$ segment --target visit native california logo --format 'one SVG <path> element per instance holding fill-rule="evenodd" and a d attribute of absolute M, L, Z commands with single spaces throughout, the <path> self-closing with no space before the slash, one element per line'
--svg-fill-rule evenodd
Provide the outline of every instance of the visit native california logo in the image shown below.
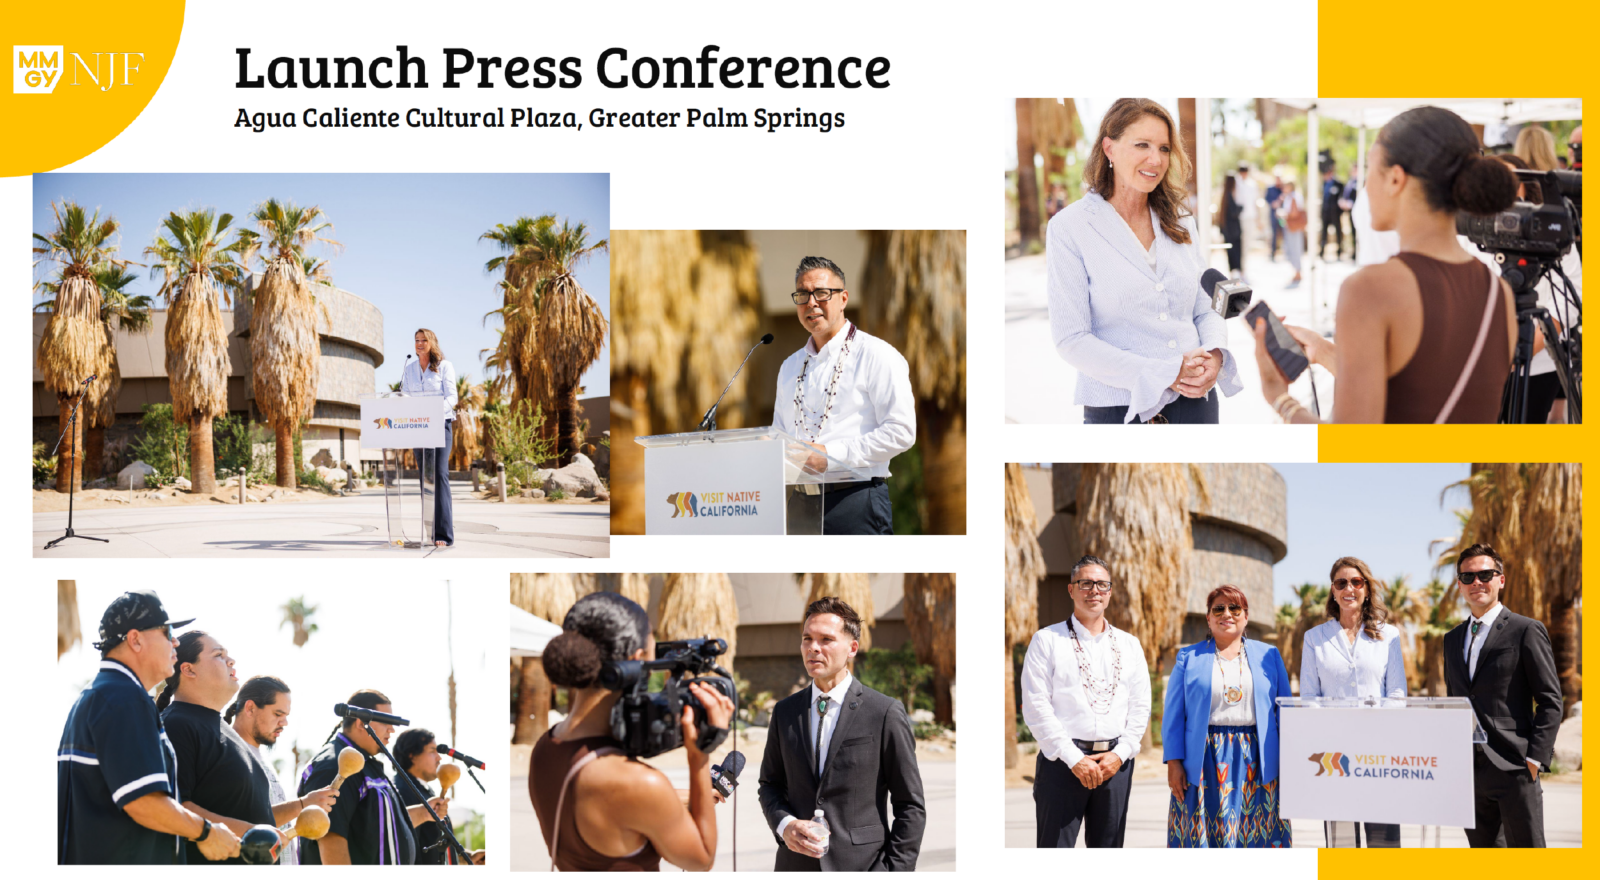
<path fill-rule="evenodd" d="M 431 422 L 431 417 L 392 418 L 388 417 L 374 418 L 375 427 L 380 430 L 401 429 L 414 429 L 427 428 Z"/>
<path fill-rule="evenodd" d="M 1369 754 L 1363 755 L 1351 755 L 1340 752 L 1321 752 L 1308 755 L 1308 760 L 1319 767 L 1313 776 L 1362 777 L 1400 779 L 1433 780 L 1433 770 L 1438 769 L 1438 756 Z"/>
<path fill-rule="evenodd" d="M 760 490 L 728 491 L 694 493 L 686 491 L 669 494 L 664 500 L 674 508 L 671 518 L 709 516 L 757 516 L 760 499 Z"/>
<path fill-rule="evenodd" d="M 99 91 L 108 91 L 118 85 L 131 86 L 133 76 L 139 73 L 139 64 L 145 57 L 143 52 L 66 52 L 63 46 L 13 45 L 12 57 L 14 73 L 13 92 L 17 94 L 52 94 L 63 78 L 69 77 L 73 86 L 92 84 Z"/>

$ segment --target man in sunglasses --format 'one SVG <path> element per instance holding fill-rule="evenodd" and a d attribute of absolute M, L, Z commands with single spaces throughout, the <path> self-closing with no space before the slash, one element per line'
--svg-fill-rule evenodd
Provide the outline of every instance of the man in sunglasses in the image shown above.
<path fill-rule="evenodd" d="M 865 474 L 868 479 L 792 486 L 787 502 L 789 533 L 822 534 L 893 534 L 892 508 L 886 482 L 889 460 L 912 446 L 916 438 L 915 406 L 906 359 L 888 343 L 859 330 L 844 314 L 850 298 L 842 268 L 826 257 L 806 256 L 796 269 L 793 299 L 798 319 L 809 335 L 806 345 L 785 360 L 779 370 L 772 426 L 807 443 L 811 452 L 801 465 L 809 474 L 826 475 L 831 459 Z"/>
<path fill-rule="evenodd" d="M 1468 620 L 1445 635 L 1444 646 L 1448 695 L 1469 697 L 1488 743 L 1474 745 L 1474 790 L 1476 823 L 1465 832 L 1472 847 L 1545 847 L 1540 771 L 1548 770 L 1563 711 L 1562 692 L 1547 631 L 1542 622 L 1511 612 L 1498 601 L 1505 584 L 1503 561 L 1492 546 L 1480 543 L 1463 550 L 1457 561 L 1457 585 L 1470 613 Z"/>
<path fill-rule="evenodd" d="M 1021 681 L 1023 718 L 1039 744 L 1034 789 L 1036 812 L 1036 845 L 1041 848 L 1073 848 L 1083 825 L 1087 847 L 1122 847 L 1135 756 L 1150 720 L 1151 693 L 1148 666 L 1137 638 L 1110 625 L 1105 616 L 1115 591 L 1105 560 L 1086 554 L 1072 568 L 1070 587 L 1075 609 L 1066 621 L 1048 627 L 1033 635 L 1024 661 Z"/>
<path fill-rule="evenodd" d="M 239 854 L 239 838 L 224 825 L 212 823 L 182 805 L 177 780 L 177 759 L 148 690 L 173 674 L 177 653 L 171 630 L 188 625 L 192 620 L 171 621 L 154 591 L 130 591 L 119 596 L 103 613 L 96 647 L 102 654 L 99 673 L 70 710 L 58 751 L 58 864 L 184 864 L 184 840 L 192 841 L 206 860 L 218 860 Z"/>

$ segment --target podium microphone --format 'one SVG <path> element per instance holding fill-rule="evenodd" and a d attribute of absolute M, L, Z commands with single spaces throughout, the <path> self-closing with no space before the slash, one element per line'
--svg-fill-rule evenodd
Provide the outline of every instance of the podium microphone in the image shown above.
<path fill-rule="evenodd" d="M 698 426 L 698 430 L 707 431 L 716 431 L 715 413 L 721 401 L 742 370 L 743 367 L 755 350 L 762 345 L 770 344 L 774 339 L 773 334 L 767 333 L 753 346 L 718 399 L 707 412 Z"/>
<path fill-rule="evenodd" d="M 1201 286 L 1211 299 L 1213 311 L 1225 319 L 1235 317 L 1244 311 L 1253 297 L 1253 289 L 1242 281 L 1229 279 L 1225 274 L 1213 268 L 1207 269 L 1201 278 Z"/>
<path fill-rule="evenodd" d="M 485 764 L 481 761 L 459 752 L 447 745 L 443 744 L 436 744 L 436 752 L 442 755 L 446 755 L 454 758 L 468 765 L 477 769 L 486 769 Z"/>
<path fill-rule="evenodd" d="M 395 715 L 348 705 L 344 703 L 337 703 L 334 708 L 335 715 L 346 718 L 353 718 L 361 721 L 383 723 L 398 726 L 410 726 L 410 722 L 402 717 Z"/>
<path fill-rule="evenodd" d="M 82 381 L 81 385 L 86 386 L 94 381 L 98 378 L 98 374 L 94 374 Z"/>
<path fill-rule="evenodd" d="M 726 799 L 737 786 L 737 779 L 746 763 L 746 758 L 739 750 L 732 750 L 724 759 L 722 764 L 713 766 L 710 771 L 710 777 L 714 789 Z"/>

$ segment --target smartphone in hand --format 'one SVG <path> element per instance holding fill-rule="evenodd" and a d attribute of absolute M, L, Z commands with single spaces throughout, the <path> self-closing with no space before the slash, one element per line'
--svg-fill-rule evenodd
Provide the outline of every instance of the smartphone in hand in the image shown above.
<path fill-rule="evenodd" d="M 1257 302 L 1245 315 L 1246 324 L 1253 332 L 1258 320 L 1264 319 L 1267 323 L 1266 345 L 1270 356 L 1289 382 L 1295 381 L 1309 366 L 1309 360 L 1304 350 L 1272 312 L 1265 302 Z"/>

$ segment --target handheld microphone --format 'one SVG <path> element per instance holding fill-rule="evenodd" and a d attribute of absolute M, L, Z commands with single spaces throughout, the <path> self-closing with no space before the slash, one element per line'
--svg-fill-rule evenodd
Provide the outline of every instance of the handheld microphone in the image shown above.
<path fill-rule="evenodd" d="M 443 755 L 447 755 L 477 769 L 486 769 L 484 763 L 467 755 L 458 752 L 449 746 L 444 744 L 436 744 L 436 752 Z"/>
<path fill-rule="evenodd" d="M 713 766 L 710 771 L 711 781 L 716 791 L 725 798 L 729 797 L 733 789 L 737 787 L 737 779 L 746 763 L 746 758 L 739 750 L 733 750 L 725 758 L 722 764 Z"/>
<path fill-rule="evenodd" d="M 337 703 L 334 708 L 335 714 L 341 717 L 358 719 L 362 721 L 384 723 L 396 726 L 410 726 L 410 722 L 406 719 L 392 714 L 380 712 L 342 703 Z"/>
<path fill-rule="evenodd" d="M 1253 297 L 1253 289 L 1242 281 L 1229 279 L 1225 274 L 1215 269 L 1207 269 L 1201 278 L 1201 286 L 1212 301 L 1212 310 L 1225 319 L 1235 317 L 1243 312 Z"/>
<path fill-rule="evenodd" d="M 762 345 L 770 344 L 774 339 L 773 334 L 767 333 L 761 337 L 757 344 L 753 346 L 718 399 L 707 412 L 699 424 L 697 429 L 705 431 L 716 431 L 715 413 L 721 401 L 742 370 L 743 367 L 755 350 Z"/>
<path fill-rule="evenodd" d="M 91 383 L 97 379 L 98 374 L 94 374 L 84 380 L 80 383 L 85 386 Z"/>

